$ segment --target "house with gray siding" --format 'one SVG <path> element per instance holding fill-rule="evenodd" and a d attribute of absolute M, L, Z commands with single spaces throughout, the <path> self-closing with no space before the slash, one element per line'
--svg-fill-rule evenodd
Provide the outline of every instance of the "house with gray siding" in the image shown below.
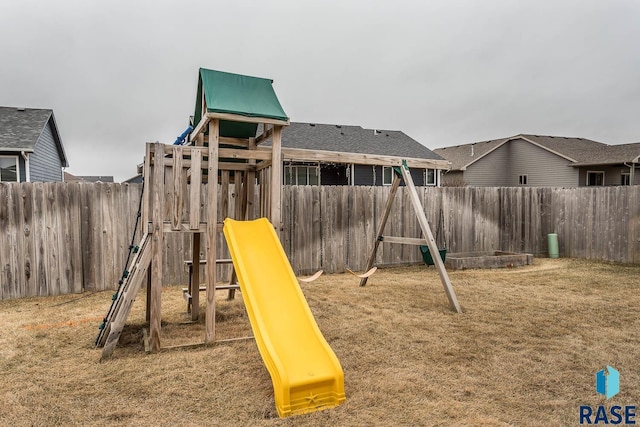
<path fill-rule="evenodd" d="M 398 157 L 399 159 L 408 158 L 438 160 L 442 162 L 443 158 L 401 131 L 373 129 L 366 129 L 360 126 L 293 122 L 282 130 L 282 147 L 315 150 Z M 392 168 L 378 164 L 309 162 L 284 162 L 284 170 L 283 183 L 290 185 L 353 185 L 376 186 L 391 185 L 393 178 Z M 430 169 L 410 168 L 416 186 L 440 186 L 441 169 L 436 168 Z M 263 133 L 260 126 L 256 134 Z M 270 145 L 269 139 L 264 145 Z"/>
<path fill-rule="evenodd" d="M 583 138 L 520 134 L 510 137 L 450 147 L 439 148 L 433 151 L 451 162 L 451 170 L 442 176 L 442 185 L 499 186 L 541 186 L 562 187 L 640 184 L 640 143 L 616 145 L 609 145 Z"/>
<path fill-rule="evenodd" d="M 69 166 L 53 112 L 49 109 L 41 109 L 6 107 L 0 107 L 0 182 L 30 182 L 63 181 L 63 168 Z"/>

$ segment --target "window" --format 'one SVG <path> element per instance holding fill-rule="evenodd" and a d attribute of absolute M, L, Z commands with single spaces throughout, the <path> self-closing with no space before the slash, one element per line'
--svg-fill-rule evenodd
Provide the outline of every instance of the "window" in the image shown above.
<path fill-rule="evenodd" d="M 588 171 L 587 174 L 586 185 L 589 186 L 603 186 L 604 184 L 604 172 L 602 171 Z"/>
<path fill-rule="evenodd" d="M 424 181 L 425 185 L 436 185 L 436 170 L 434 169 L 426 169 L 425 172 L 425 177 Z"/>
<path fill-rule="evenodd" d="M 622 172 L 621 175 L 620 185 L 630 185 L 630 173 L 626 172 Z"/>
<path fill-rule="evenodd" d="M 528 175 L 519 175 L 518 182 L 519 185 L 527 185 L 528 183 Z"/>
<path fill-rule="evenodd" d="M 383 185 L 388 186 L 388 185 L 392 185 L 393 177 L 393 171 L 392 167 L 383 166 Z"/>
<path fill-rule="evenodd" d="M 284 170 L 285 174 L 284 181 L 286 185 L 319 185 L 319 169 L 317 165 L 287 165 Z"/>
<path fill-rule="evenodd" d="M 0 182 L 19 182 L 18 156 L 0 156 Z"/>

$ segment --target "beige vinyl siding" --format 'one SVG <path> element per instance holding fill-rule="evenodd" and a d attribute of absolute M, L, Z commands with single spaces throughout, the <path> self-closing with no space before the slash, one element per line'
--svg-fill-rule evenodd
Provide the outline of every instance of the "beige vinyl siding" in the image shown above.
<path fill-rule="evenodd" d="M 471 165 L 467 169 L 464 173 L 464 180 L 468 186 L 473 186 L 492 187 L 509 186 L 508 172 L 510 168 L 510 159 L 511 155 L 510 142 L 503 145 Z M 469 162 L 473 161 L 474 157 L 472 157 L 470 150 Z"/>
<path fill-rule="evenodd" d="M 518 175 L 528 175 L 527 186 L 539 186 L 556 187 L 574 186 L 578 185 L 578 171 L 574 168 L 570 166 L 571 162 L 566 159 L 528 142 L 521 139 L 510 141 L 512 152 L 512 156 L 511 169 L 509 175 L 509 186 L 518 186 Z"/>
<path fill-rule="evenodd" d="M 574 186 L 578 185 L 578 171 L 570 165 L 570 161 L 522 139 L 517 139 L 508 142 L 470 166 L 464 174 L 465 181 L 471 186 L 519 186 L 519 175 L 527 175 L 527 186 L 540 186 L 557 187 Z"/>
<path fill-rule="evenodd" d="M 441 172 L 441 186 L 453 186 L 460 187 L 468 184 L 464 180 L 463 171 L 455 171 L 451 171 Z"/>

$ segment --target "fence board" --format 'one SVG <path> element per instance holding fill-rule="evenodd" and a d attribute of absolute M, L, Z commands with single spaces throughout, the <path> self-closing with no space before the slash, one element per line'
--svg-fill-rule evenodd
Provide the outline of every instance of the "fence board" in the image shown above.
<path fill-rule="evenodd" d="M 21 237 L 24 241 L 24 252 L 22 253 L 24 268 L 24 274 L 21 285 L 21 296 L 33 296 L 36 288 L 37 280 L 36 276 L 37 270 L 35 262 L 36 258 L 36 250 L 34 240 L 34 233 L 33 184 L 29 183 L 19 186 L 22 191 L 22 198 L 23 202 L 21 206 L 21 212 L 23 229 Z"/>
<path fill-rule="evenodd" d="M 8 242 L 9 225 L 8 218 L 8 211 L 11 207 L 9 203 L 9 184 L 0 183 L 0 229 L 4 235 L 0 244 L 0 298 L 4 299 L 15 298 L 10 291 L 11 286 L 10 277 L 11 279 L 10 272 L 9 245 L 5 244 Z"/>
<path fill-rule="evenodd" d="M 6 217 L 7 237 L 6 242 L 8 246 L 8 251 L 6 252 L 5 271 L 6 269 L 7 285 L 5 291 L 11 299 L 19 295 L 20 287 L 18 283 L 19 279 L 19 271 L 17 267 L 18 263 L 18 253 L 16 249 L 17 231 L 18 225 L 16 224 L 14 212 L 12 205 L 16 203 L 14 192 L 9 186 L 6 197 L 7 203 Z"/>
<path fill-rule="evenodd" d="M 348 188 L 343 186 L 327 186 L 321 188 L 321 202 L 323 257 L 322 256 L 323 268 L 329 272 L 345 272 L 346 254 L 346 250 L 344 242 L 344 238 L 347 227 L 345 211 L 346 207 L 342 204 L 346 200 L 346 196 L 343 196 Z"/>
<path fill-rule="evenodd" d="M 321 217 L 321 203 L 320 186 L 310 186 L 311 192 L 311 206 L 312 212 L 311 219 L 312 225 L 311 232 L 312 246 L 310 264 L 306 264 L 304 267 L 311 270 L 308 272 L 312 273 L 322 268 L 322 240 Z"/>
<path fill-rule="evenodd" d="M 375 232 L 377 232 L 381 220 L 383 216 L 384 212 L 385 205 L 390 192 L 390 187 L 377 186 L 373 188 L 374 200 L 375 204 L 374 213 L 374 218 Z M 377 252 L 375 261 L 375 265 L 379 265 L 383 264 L 384 254 L 384 244 L 379 246 Z M 374 238 L 378 236 L 375 234 Z"/>

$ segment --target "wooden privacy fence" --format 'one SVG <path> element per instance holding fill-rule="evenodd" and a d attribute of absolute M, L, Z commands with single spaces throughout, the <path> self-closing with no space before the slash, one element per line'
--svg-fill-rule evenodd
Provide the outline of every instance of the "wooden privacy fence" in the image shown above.
<path fill-rule="evenodd" d="M 441 209 L 444 219 L 444 231 L 437 241 L 444 240 L 450 252 L 465 252 L 498 250 L 533 253 L 538 256 L 547 256 L 547 234 L 558 233 L 560 256 L 602 260 L 626 263 L 640 263 L 640 187 L 617 186 L 595 188 L 477 187 L 442 188 L 424 187 L 418 189 L 432 229 L 436 235 Z M 356 270 L 365 269 L 367 256 L 374 242 L 376 229 L 388 194 L 388 187 L 287 187 L 283 195 L 284 246 L 295 272 L 307 273 L 321 268 L 328 272 L 342 272 L 346 267 Z M 404 187 L 399 189 L 384 235 L 419 237 L 419 227 Z M 381 246 L 377 258 L 377 265 L 388 265 L 421 262 L 421 255 L 415 246 L 387 244 Z"/>
<path fill-rule="evenodd" d="M 128 250 L 138 205 L 141 186 L 99 183 L 21 183 L 17 184 L 0 184 L 0 299 L 42 295 L 54 295 L 115 288 L 122 271 Z"/>
<path fill-rule="evenodd" d="M 140 184 L 82 183 L 21 183 L 0 185 L 0 299 L 115 289 L 124 267 L 142 188 Z M 627 263 L 640 263 L 640 186 L 587 188 L 494 188 L 474 187 L 444 188 L 422 187 L 417 189 L 435 235 L 441 210 L 444 218 L 444 231 L 436 240 L 444 240 L 450 252 L 502 250 L 547 255 L 547 233 L 558 233 L 560 256 L 595 259 Z M 389 192 L 389 187 L 311 186 L 286 186 L 282 194 L 283 245 L 296 274 L 306 274 L 321 269 L 328 273 L 364 269 L 374 240 L 376 228 Z M 165 236 L 164 278 L 166 284 L 180 284 L 188 281 L 183 261 L 191 258 L 191 234 L 168 232 Z M 419 238 L 419 226 L 408 199 L 408 193 L 400 187 L 384 234 Z M 421 256 L 416 246 L 388 244 L 381 246 L 377 256 L 377 265 L 421 263 Z M 219 196 L 225 200 L 231 215 L 235 207 L 235 192 Z M 228 256 L 223 237 L 219 235 L 220 258 Z M 228 271 L 220 267 L 222 276 Z M 207 258 L 204 249 L 200 258 Z M 256 187 L 254 200 L 258 200 Z"/>

